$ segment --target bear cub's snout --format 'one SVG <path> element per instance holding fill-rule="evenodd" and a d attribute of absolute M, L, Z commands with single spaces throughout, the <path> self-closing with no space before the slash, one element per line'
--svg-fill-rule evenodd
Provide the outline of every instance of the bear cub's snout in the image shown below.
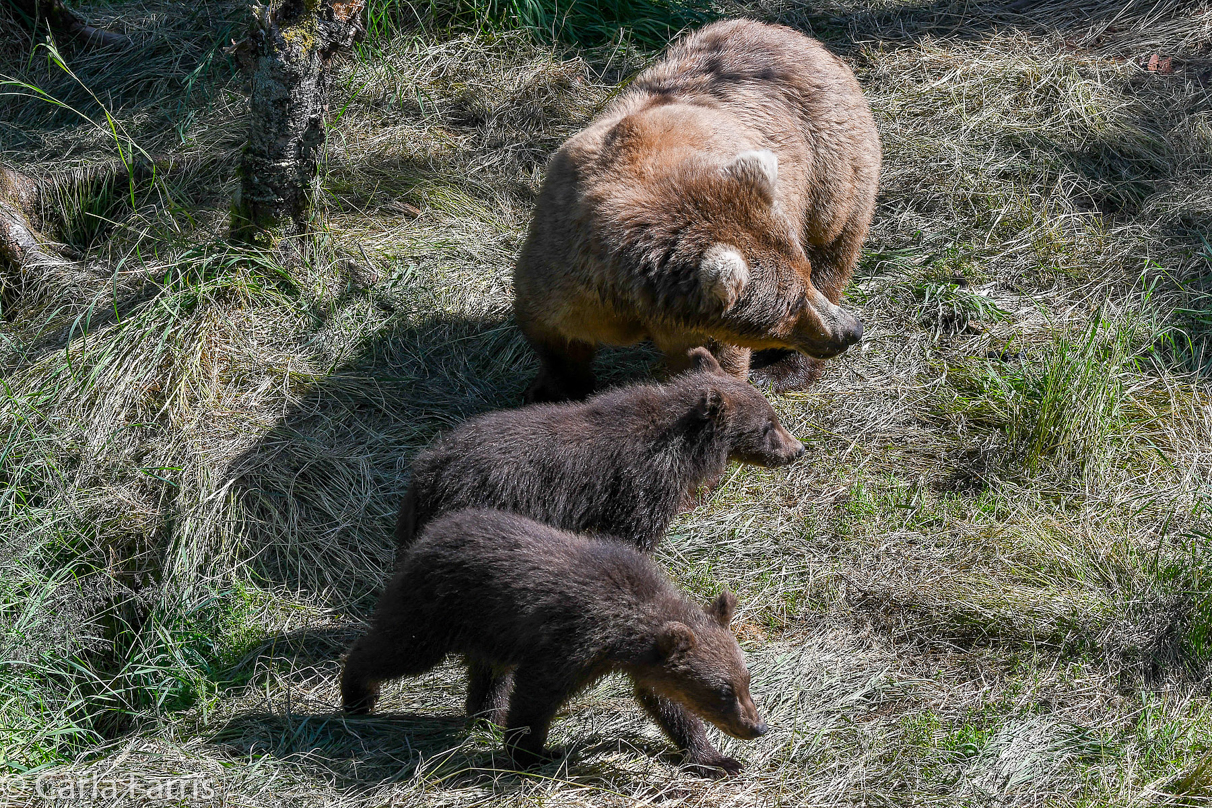
<path fill-rule="evenodd" d="M 759 390 L 744 382 L 733 381 L 725 388 L 724 395 L 733 399 L 731 408 L 732 420 L 725 426 L 729 433 L 729 460 L 771 468 L 785 466 L 801 458 L 805 452 L 803 444 L 788 432 L 765 397 Z M 691 357 L 701 366 L 718 366 L 707 350 L 700 348 L 691 352 Z"/>

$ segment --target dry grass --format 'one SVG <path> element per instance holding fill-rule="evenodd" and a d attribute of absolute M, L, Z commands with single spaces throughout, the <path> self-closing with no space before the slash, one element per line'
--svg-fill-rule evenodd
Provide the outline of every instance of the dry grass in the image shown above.
<path fill-rule="evenodd" d="M 67 55 L 79 82 L 14 46 L 0 68 L 99 119 L 102 103 L 124 127 L 118 139 L 66 111 L 24 101 L 0 126 L 4 161 L 38 172 L 112 158 L 121 138 L 188 163 L 134 201 L 104 188 L 63 203 L 82 262 L 40 280 L 0 328 L 0 628 L 0 763 L 58 778 L 197 776 L 230 805 L 1198 805 L 1212 795 L 1211 394 L 1207 383 L 1212 216 L 1212 12 L 1185 3 L 901 3 L 866 0 L 749 9 L 819 35 L 857 70 L 884 137 L 885 169 L 877 223 L 849 296 L 870 334 L 811 391 L 775 401 L 785 423 L 813 449 L 811 458 L 783 472 L 734 467 L 707 502 L 678 521 L 657 557 L 685 587 L 705 595 L 725 583 L 740 592 L 739 631 L 772 732 L 756 743 L 723 742 L 747 767 L 741 778 L 713 784 L 681 775 L 667 745 L 614 680 L 571 704 L 553 730 L 564 758 L 533 777 L 508 772 L 490 733 L 462 729 L 460 673 L 452 665 L 390 689 L 382 715 L 347 722 L 336 710 L 335 674 L 390 567 L 392 521 L 410 457 L 436 433 L 479 411 L 514 405 L 535 364 L 509 317 L 510 269 L 548 153 L 586 122 L 648 54 L 624 49 L 576 52 L 536 45 L 519 34 L 404 34 L 372 43 L 340 72 L 319 237 L 308 263 L 287 273 L 268 256 L 236 252 L 221 242 L 245 92 L 218 50 L 243 9 L 206 3 L 190 14 L 151 1 L 87 9 L 100 21 L 119 16 L 142 50 L 125 62 Z M 612 383 L 653 373 L 654 356 L 642 350 L 607 352 L 602 375 Z M 38 802 L 29 775 L 6 781 L 0 801 Z M 1150 54 L 1173 57 L 1171 74 L 1147 70 Z"/>

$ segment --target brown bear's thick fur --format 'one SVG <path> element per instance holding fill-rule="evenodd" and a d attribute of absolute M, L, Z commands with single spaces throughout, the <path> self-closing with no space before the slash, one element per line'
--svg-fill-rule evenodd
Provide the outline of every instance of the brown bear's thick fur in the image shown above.
<path fill-rule="evenodd" d="M 839 354 L 861 337 L 861 323 L 836 305 L 850 278 L 872 218 L 880 164 L 880 145 L 873 119 L 852 72 L 819 43 L 787 28 L 742 19 L 711 24 L 671 47 L 664 60 L 640 74 L 598 119 L 564 144 L 551 160 L 527 239 L 515 270 L 515 313 L 543 365 L 526 398 L 531 401 L 582 398 L 593 390 L 592 359 L 598 344 L 629 345 L 650 337 L 668 356 L 675 371 L 689 346 L 709 345 L 728 371 L 745 378 L 751 349 L 792 349 L 819 359 Z"/>
<path fill-rule="evenodd" d="M 705 607 L 690 602 L 644 555 L 620 542 L 578 536 L 502 511 L 466 509 L 433 521 L 414 543 L 379 602 L 370 631 L 353 645 L 340 679 L 344 709 L 357 714 L 371 711 L 382 681 L 425 673 L 451 653 L 463 654 L 468 663 L 516 673 L 505 729 L 506 746 L 519 766 L 530 767 L 541 760 L 551 720 L 564 701 L 611 672 L 623 672 L 632 678 L 638 700 L 697 768 L 736 773 L 740 764 L 711 748 L 697 719 L 687 723 L 691 710 L 734 737 L 751 740 L 767 731 L 749 694 L 749 675 L 735 638 L 728 629 L 736 598 L 726 592 Z"/>

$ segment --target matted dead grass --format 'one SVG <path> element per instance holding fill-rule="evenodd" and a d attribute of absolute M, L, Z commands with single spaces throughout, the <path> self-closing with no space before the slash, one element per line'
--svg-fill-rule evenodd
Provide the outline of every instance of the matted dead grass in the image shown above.
<path fill-rule="evenodd" d="M 735 467 L 698 509 L 680 518 L 656 557 L 686 587 L 705 596 L 726 584 L 741 594 L 738 629 L 772 733 L 755 742 L 721 741 L 747 766 L 740 778 L 718 783 L 689 778 L 616 680 L 570 703 L 552 731 L 563 758 L 534 776 L 509 773 L 492 733 L 462 727 L 460 673 L 453 665 L 390 688 L 380 715 L 349 721 L 337 712 L 339 656 L 356 635 L 391 567 L 391 526 L 411 456 L 437 433 L 482 410 L 515 405 L 536 364 L 509 317 L 510 271 L 549 152 L 584 124 L 650 55 L 622 50 L 571 52 L 503 34 L 403 34 L 341 67 L 318 242 L 307 265 L 283 272 L 270 257 L 233 251 L 221 242 L 244 89 L 210 47 L 241 15 L 234 3 L 176 16 L 157 3 L 131 4 L 121 18 L 144 50 L 130 65 L 71 60 L 80 82 L 8 52 L 2 67 L 97 115 L 81 85 L 96 93 L 135 143 L 195 161 L 136 201 L 84 199 L 114 223 L 80 231 L 75 272 L 48 277 L 5 316 L 0 434 L 4 763 L 13 773 L 34 766 L 61 787 L 79 778 L 196 779 L 212 791 L 197 803 L 244 805 L 1197 805 L 1210 793 L 1212 604 L 1209 598 L 1212 401 L 1206 380 L 1212 217 L 1212 13 L 1196 3 L 905 3 L 859 1 L 750 8 L 820 36 L 850 63 L 871 100 L 884 142 L 885 168 L 875 229 L 848 297 L 869 328 L 863 345 L 834 362 L 818 387 L 774 399 L 783 421 L 811 447 L 810 458 L 781 472 Z M 33 171 L 113 158 L 114 140 L 69 114 L 27 103 L 3 131 L 4 160 Z M 602 376 L 613 384 L 657 373 L 655 354 L 643 349 L 606 352 Z M 7 780 L 0 801 L 58 804 L 28 776 Z M 129 794 L 95 804 L 143 804 Z"/>

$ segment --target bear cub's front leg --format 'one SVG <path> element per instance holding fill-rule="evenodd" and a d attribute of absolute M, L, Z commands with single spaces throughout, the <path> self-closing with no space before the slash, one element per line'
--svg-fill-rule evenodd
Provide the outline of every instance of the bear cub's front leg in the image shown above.
<path fill-rule="evenodd" d="M 726 592 L 704 607 L 677 590 L 648 557 L 618 540 L 592 538 L 559 530 L 521 516 L 496 510 L 466 509 L 434 519 L 405 553 L 375 612 L 370 630 L 350 651 L 341 680 L 345 709 L 359 714 L 371 710 L 381 682 L 430 670 L 449 653 L 461 654 L 469 664 L 469 709 L 496 718 L 511 668 L 515 682 L 505 722 L 505 748 L 520 769 L 531 768 L 549 759 L 545 749 L 550 724 L 563 701 L 612 672 L 627 673 L 646 695 L 641 700 L 694 767 L 731 774 L 739 771 L 739 763 L 713 750 L 695 713 L 734 737 L 752 740 L 767 731 L 749 693 L 749 674 L 736 639 L 728 628 L 736 599 Z"/>

